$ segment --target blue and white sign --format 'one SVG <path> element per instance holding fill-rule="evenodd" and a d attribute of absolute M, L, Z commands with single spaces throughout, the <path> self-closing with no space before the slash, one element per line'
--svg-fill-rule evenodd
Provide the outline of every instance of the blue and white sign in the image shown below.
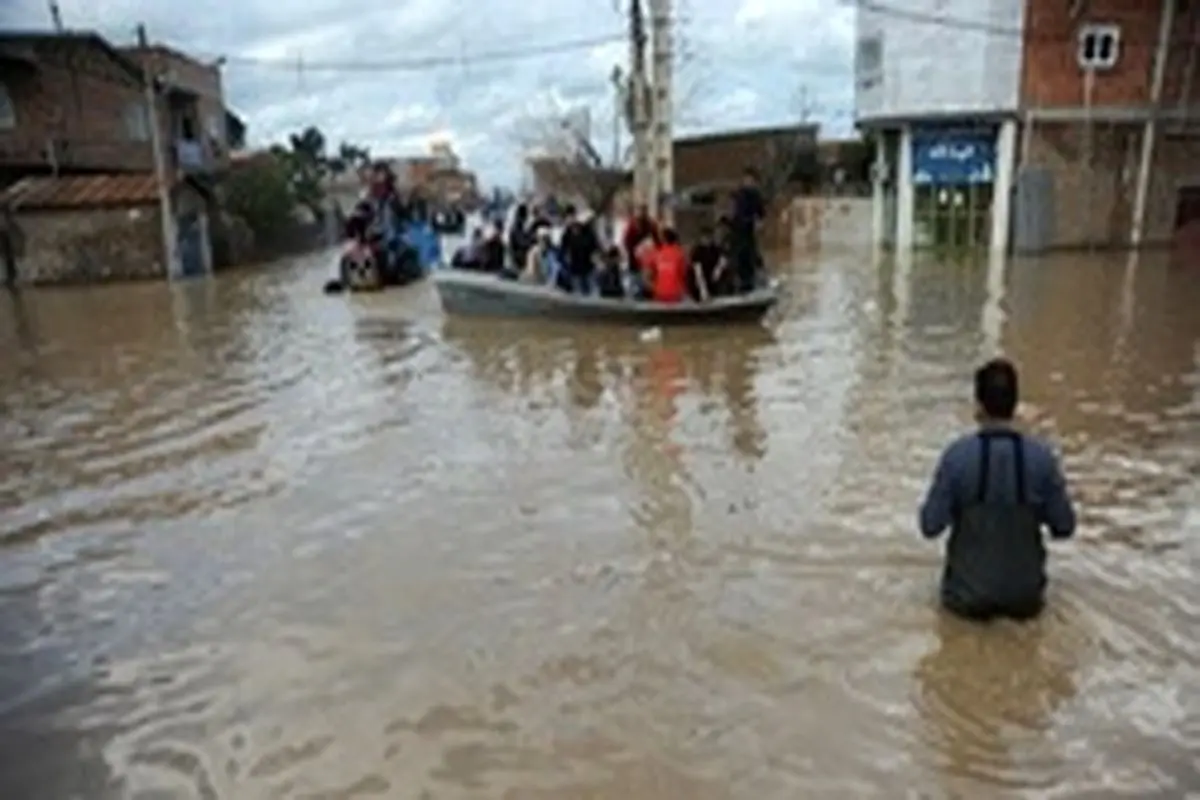
<path fill-rule="evenodd" d="M 919 185 L 956 186 L 990 184 L 994 180 L 996 152 L 994 135 L 989 132 L 969 131 L 926 130 L 913 132 L 913 183 Z"/>

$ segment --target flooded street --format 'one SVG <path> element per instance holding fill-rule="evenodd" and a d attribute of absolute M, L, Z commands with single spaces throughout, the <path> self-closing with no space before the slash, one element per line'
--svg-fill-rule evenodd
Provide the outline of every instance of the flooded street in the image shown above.
<path fill-rule="evenodd" d="M 1183 798 L 1200 791 L 1200 272 L 1159 258 L 1077 254 L 989 269 L 989 263 L 877 262 L 849 241 L 850 221 L 834 218 L 823 248 L 782 269 L 791 293 L 767 330 L 665 331 L 657 342 L 627 330 L 443 319 L 430 285 L 362 299 L 321 296 L 327 255 L 206 283 L 0 294 L 0 798 L 205 798 L 587 799 Z M 1000 349 L 1023 368 L 1026 422 L 1060 444 L 1082 515 L 1078 540 L 1052 546 L 1050 610 L 1035 624 L 979 629 L 942 618 L 935 603 L 941 549 L 916 533 L 915 510 L 941 445 L 970 422 L 970 370 Z"/>

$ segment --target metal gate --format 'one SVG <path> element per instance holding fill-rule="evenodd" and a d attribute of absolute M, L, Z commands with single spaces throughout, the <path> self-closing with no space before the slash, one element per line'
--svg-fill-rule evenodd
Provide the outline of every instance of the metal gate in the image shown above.
<path fill-rule="evenodd" d="M 1012 210 L 1012 234 L 1013 252 L 1024 255 L 1036 255 L 1045 252 L 1053 242 L 1055 234 L 1055 187 L 1053 174 L 1045 168 L 1026 167 L 1019 170 L 1015 177 Z"/>

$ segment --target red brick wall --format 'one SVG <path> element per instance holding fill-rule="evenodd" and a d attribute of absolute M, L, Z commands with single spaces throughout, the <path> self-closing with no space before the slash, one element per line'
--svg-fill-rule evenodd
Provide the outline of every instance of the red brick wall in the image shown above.
<path fill-rule="evenodd" d="M 1085 104 L 1085 79 L 1077 60 L 1077 35 L 1081 26 L 1088 24 L 1117 24 L 1121 30 L 1121 58 L 1114 69 L 1096 73 L 1091 103 L 1096 106 L 1138 106 L 1149 102 L 1154 62 L 1161 20 L 1162 0 L 1090 0 L 1084 13 L 1075 19 L 1070 18 L 1067 0 L 1027 0 L 1022 83 L 1022 95 L 1024 104 L 1032 108 L 1078 106 Z M 1178 6 L 1183 9 L 1175 18 L 1164 81 L 1163 101 L 1169 106 L 1177 102 L 1184 85 L 1190 51 L 1200 32 L 1200 3 L 1178 1 Z M 1200 102 L 1200 78 L 1200 74 L 1192 80 L 1191 98 Z"/>
<path fill-rule="evenodd" d="M 789 160 L 775 155 L 780 151 L 786 151 L 810 139 L 812 148 L 816 148 L 816 127 L 804 138 L 794 129 L 743 132 L 676 140 L 674 147 L 676 190 L 683 191 L 693 187 L 714 184 L 734 185 L 740 181 L 743 170 L 749 166 L 764 172 Z"/>
<path fill-rule="evenodd" d="M 1121 58 L 1113 70 L 1096 73 L 1092 98 L 1093 105 L 1133 105 L 1147 102 L 1154 51 L 1158 32 L 1160 0 L 1091 0 L 1085 13 L 1073 20 L 1068 12 L 1071 4 L 1063 0 L 1027 0 L 1022 83 L 1022 95 L 1025 104 L 1033 108 L 1084 105 L 1084 78 L 1077 59 L 1077 33 L 1081 25 L 1090 23 L 1116 24 L 1121 27 Z"/>
<path fill-rule="evenodd" d="M 1178 105 L 1182 99 L 1190 104 L 1200 104 L 1200 54 L 1196 54 L 1195 61 L 1188 67 L 1195 48 L 1200 41 L 1200 4 L 1193 0 L 1176 0 L 1180 6 L 1187 6 L 1184 12 L 1177 16 L 1171 36 L 1169 55 L 1165 72 L 1162 100 L 1167 107 Z M 1192 74 L 1190 79 L 1186 76 L 1190 70 Z"/>
<path fill-rule="evenodd" d="M 127 108 L 141 101 L 141 92 L 133 77 L 124 72 L 96 46 L 75 42 L 40 47 L 38 53 L 41 64 L 37 69 L 5 70 L 3 80 L 15 107 L 17 123 L 13 131 L 0 131 L 0 164 L 21 167 L 47 166 L 46 145 L 48 140 L 57 140 L 59 164 L 62 168 L 132 170 L 147 170 L 153 166 L 149 144 L 133 141 L 129 136 L 126 120 Z"/>

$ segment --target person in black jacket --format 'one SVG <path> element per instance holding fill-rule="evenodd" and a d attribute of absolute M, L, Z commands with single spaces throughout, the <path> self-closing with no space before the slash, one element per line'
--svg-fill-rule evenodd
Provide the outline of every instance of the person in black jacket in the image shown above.
<path fill-rule="evenodd" d="M 730 256 L 740 292 L 750 292 L 756 287 L 761 264 L 761 256 L 758 243 L 758 231 L 766 215 L 765 201 L 759 185 L 757 172 L 752 168 L 744 170 L 742 185 L 732 194 L 730 218 L 731 227 Z"/>
<path fill-rule="evenodd" d="M 566 211 L 567 223 L 563 231 L 560 246 L 567 282 L 571 292 L 579 294 L 590 294 L 594 287 L 594 274 L 601 249 L 601 245 L 590 215 L 577 212 L 573 206 L 567 206 Z"/>

